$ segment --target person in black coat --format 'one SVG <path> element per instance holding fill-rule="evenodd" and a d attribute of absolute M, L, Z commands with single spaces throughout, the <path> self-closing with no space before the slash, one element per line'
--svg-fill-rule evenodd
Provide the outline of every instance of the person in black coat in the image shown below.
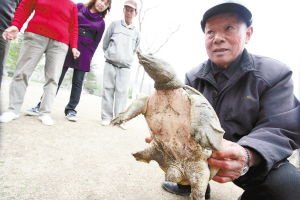
<path fill-rule="evenodd" d="M 2 37 L 2 35 L 5 29 L 9 27 L 12 19 L 13 18 L 16 7 L 17 7 L 21 0 L 1 0 L 0 3 L 0 89 L 2 80 L 4 65 L 5 58 L 8 52 L 9 48 L 9 44 L 10 42 L 6 40 Z"/>
<path fill-rule="evenodd" d="M 245 48 L 251 37 L 253 32 L 251 12 L 244 6 L 237 3 L 229 2 L 214 6 L 205 12 L 200 25 L 205 35 L 205 45 L 209 59 L 186 74 L 185 83 L 201 92 L 208 100 L 214 108 L 220 120 L 222 127 L 225 131 L 222 150 L 214 153 L 208 161 L 209 165 L 220 170 L 212 180 L 222 183 L 231 182 L 245 190 L 240 199 L 245 200 L 300 200 L 300 173 L 287 159 L 293 152 L 293 150 L 300 148 L 300 103 L 293 94 L 292 71 L 283 63 L 271 58 L 250 54 Z M 187 195 L 190 191 L 190 187 L 164 181 L 162 187 L 169 192 L 181 195 Z"/>

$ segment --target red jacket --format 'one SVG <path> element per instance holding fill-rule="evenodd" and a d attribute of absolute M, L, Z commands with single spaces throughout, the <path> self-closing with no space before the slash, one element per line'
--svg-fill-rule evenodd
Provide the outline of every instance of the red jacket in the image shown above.
<path fill-rule="evenodd" d="M 29 22 L 25 32 L 32 32 L 55 40 L 70 45 L 71 48 L 77 48 L 78 32 L 78 27 L 77 8 L 75 4 L 70 0 L 22 0 L 17 9 L 14 16 L 12 24 L 20 29 L 34 10 L 35 12 L 32 18 Z"/>

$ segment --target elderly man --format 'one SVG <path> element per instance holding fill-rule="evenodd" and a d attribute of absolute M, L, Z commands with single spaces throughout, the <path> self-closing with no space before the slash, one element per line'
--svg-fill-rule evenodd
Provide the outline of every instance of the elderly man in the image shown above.
<path fill-rule="evenodd" d="M 103 48 L 105 59 L 105 63 L 103 75 L 103 92 L 101 110 L 102 125 L 105 126 L 109 125 L 112 118 L 125 110 L 126 106 L 128 89 L 130 78 L 131 66 L 136 52 L 140 42 L 140 34 L 137 28 L 133 25 L 133 21 L 137 14 L 137 3 L 133 0 L 126 0 L 123 9 L 124 19 L 115 21 L 111 23 L 107 30 L 103 40 Z M 126 127 L 123 123 L 119 128 L 126 129 Z"/>
<path fill-rule="evenodd" d="M 206 11 L 201 22 L 201 26 L 205 36 L 205 45 L 209 59 L 186 74 L 186 84 L 191 86 L 200 91 L 207 98 L 214 108 L 225 131 L 223 150 L 219 152 L 215 152 L 209 160 L 209 165 L 221 169 L 213 179 L 218 182 L 223 183 L 232 181 L 237 185 L 245 190 L 240 199 L 245 200 L 300 200 L 300 172 L 286 160 L 294 150 L 300 147 L 300 108 L 299 101 L 293 96 L 293 84 L 291 78 L 292 72 L 287 66 L 273 59 L 248 53 L 245 46 L 249 41 L 253 32 L 251 25 L 253 14 L 243 5 L 231 2 L 217 5 Z M 163 182 L 163 188 L 170 192 L 184 196 L 190 192 L 190 187 L 167 182 Z"/>

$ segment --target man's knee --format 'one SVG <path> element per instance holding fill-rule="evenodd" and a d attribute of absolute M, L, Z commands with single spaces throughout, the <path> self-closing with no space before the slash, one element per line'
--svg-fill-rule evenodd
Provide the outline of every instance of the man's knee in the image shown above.
<path fill-rule="evenodd" d="M 258 200 L 283 200 L 281 199 L 290 200 L 300 200 L 300 193 L 297 191 L 300 187 L 300 172 L 294 166 L 289 163 L 284 163 L 279 167 L 271 171 L 263 183 L 257 185 L 248 189 L 246 189 L 242 196 L 241 200 L 249 200 L 253 199 Z"/>

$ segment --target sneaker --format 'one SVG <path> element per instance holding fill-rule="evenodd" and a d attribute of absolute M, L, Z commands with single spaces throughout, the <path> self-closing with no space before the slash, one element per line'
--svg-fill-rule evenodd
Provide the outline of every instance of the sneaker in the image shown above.
<path fill-rule="evenodd" d="M 54 121 L 53 120 L 49 114 L 43 114 L 39 116 L 39 120 L 45 125 L 50 126 L 54 125 Z"/>
<path fill-rule="evenodd" d="M 74 111 L 69 111 L 66 116 L 66 117 L 69 121 L 76 122 L 77 121 L 76 112 Z"/>
<path fill-rule="evenodd" d="M 108 120 L 102 120 L 101 123 L 102 126 L 106 126 L 110 125 L 110 121 Z"/>
<path fill-rule="evenodd" d="M 38 116 L 40 114 L 39 110 L 39 106 L 35 106 L 37 107 L 34 107 L 25 111 L 25 115 L 30 116 Z"/>
<path fill-rule="evenodd" d="M 11 111 L 6 111 L 8 112 L 4 112 L 0 117 L 0 123 L 6 123 L 18 118 L 20 116 Z"/>
<path fill-rule="evenodd" d="M 119 125 L 120 128 L 124 130 L 127 130 L 128 129 L 127 124 L 123 123 Z"/>

